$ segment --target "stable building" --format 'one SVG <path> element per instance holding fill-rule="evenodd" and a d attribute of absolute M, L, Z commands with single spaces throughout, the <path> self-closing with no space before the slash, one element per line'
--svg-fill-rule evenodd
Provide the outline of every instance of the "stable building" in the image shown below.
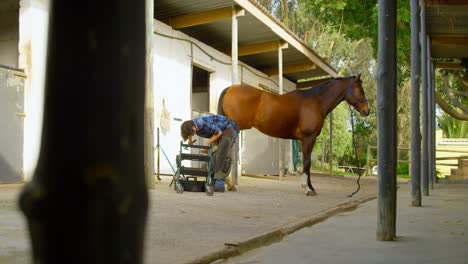
<path fill-rule="evenodd" d="M 299 88 L 309 87 L 338 74 L 331 66 L 304 42 L 274 17 L 255 0 L 212 0 L 200 1 L 162 0 L 154 2 L 154 17 L 151 42 L 150 71 L 149 79 L 153 92 L 154 120 L 154 145 L 159 145 L 167 158 L 160 157 L 158 173 L 172 175 L 180 140 L 180 125 L 183 121 L 208 113 L 217 114 L 218 99 L 223 89 L 233 84 L 244 83 L 274 93 L 284 93 Z M 30 0 L 4 0 L 0 5 L 0 110 L 2 117 L 2 133 L 0 137 L 0 183 L 17 182 L 31 179 L 39 154 L 42 123 L 43 90 L 47 41 L 48 1 Z M 279 160 L 285 165 L 282 172 L 291 168 L 291 141 L 280 140 L 264 135 L 254 129 L 241 132 L 237 174 L 259 174 L 279 175 Z M 311 82 L 300 82 L 311 79 L 316 80 Z M 281 144 L 283 151 L 278 155 Z M 70 146 L 74 143 L 71 137 Z"/>
<path fill-rule="evenodd" d="M 230 0 L 200 1 L 165 0 L 155 2 L 155 18 L 153 44 L 153 74 L 155 126 L 160 128 L 160 145 L 170 160 L 175 166 L 175 157 L 179 150 L 180 134 L 180 123 L 205 113 L 217 114 L 219 96 L 223 90 L 233 84 L 247 84 L 274 93 L 285 93 L 298 88 L 310 87 L 326 78 L 334 77 L 338 74 L 330 65 L 284 25 L 276 19 L 255 0 Z M 292 170 L 291 140 L 281 140 L 267 136 L 254 129 L 241 131 L 238 170 L 238 174 L 279 175 L 279 159 L 283 158 L 284 170 Z M 174 174 L 165 158 L 161 157 L 160 168 L 162 174 Z M 319 79 L 319 81 L 300 83 L 303 79 Z M 280 144 L 283 144 L 284 154 L 279 154 Z"/>

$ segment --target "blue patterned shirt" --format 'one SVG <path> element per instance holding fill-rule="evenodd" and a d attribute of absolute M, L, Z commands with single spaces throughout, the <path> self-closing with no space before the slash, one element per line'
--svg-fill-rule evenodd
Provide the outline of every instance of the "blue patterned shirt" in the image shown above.
<path fill-rule="evenodd" d="M 232 121 L 226 117 L 222 115 L 208 115 L 197 118 L 193 119 L 197 132 L 196 132 L 198 136 L 205 138 L 209 138 L 228 128 L 232 126 L 234 131 L 233 135 L 233 139 L 237 138 L 239 131 L 238 126 Z"/>

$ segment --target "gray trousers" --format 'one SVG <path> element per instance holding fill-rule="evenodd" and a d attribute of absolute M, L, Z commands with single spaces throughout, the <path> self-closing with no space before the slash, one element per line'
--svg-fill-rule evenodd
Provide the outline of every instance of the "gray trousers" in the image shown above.
<path fill-rule="evenodd" d="M 232 127 L 231 127 L 224 130 L 222 136 L 218 140 L 217 149 L 215 153 L 214 151 L 212 164 L 215 179 L 224 179 L 229 175 L 231 167 L 232 161 L 232 147 L 235 141 L 234 136 L 234 131 Z"/>

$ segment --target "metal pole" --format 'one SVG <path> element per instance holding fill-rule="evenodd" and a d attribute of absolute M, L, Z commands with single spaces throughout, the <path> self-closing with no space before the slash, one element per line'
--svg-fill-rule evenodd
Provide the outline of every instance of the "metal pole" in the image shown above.
<path fill-rule="evenodd" d="M 431 42 L 429 36 L 427 36 L 427 62 L 426 60 L 427 66 L 427 74 L 428 82 L 427 80 L 428 96 L 427 112 L 428 114 L 428 139 L 427 137 L 428 145 L 428 188 L 432 186 L 433 188 L 433 180 L 434 170 L 433 157 L 435 153 L 433 151 L 433 139 L 434 119 L 433 121 L 434 116 L 432 112 L 433 96 L 432 85 L 433 81 L 432 77 L 433 77 L 432 73 L 431 60 Z"/>
<path fill-rule="evenodd" d="M 378 108 L 378 166 L 379 174 L 378 213 L 377 240 L 385 241 L 394 240 L 396 236 L 396 159 L 397 153 L 396 112 L 397 98 L 396 75 L 396 1 L 390 0 L 379 0 L 379 23 L 378 30 L 379 34 L 378 45 L 378 59 L 379 57 L 377 77 L 378 88 L 377 92 Z"/>
<path fill-rule="evenodd" d="M 36 263 L 143 263 L 143 249 L 148 197 L 144 166 L 145 62 L 145 1 L 126 0 L 103 2 L 88 0 L 80 1 L 80 5 L 71 5 L 65 1 L 52 0 L 50 4 L 50 12 L 43 128 L 39 161 L 32 181 L 25 186 L 20 196 L 19 204 L 27 219 L 32 243 L 32 255 L 31 262 Z"/>
<path fill-rule="evenodd" d="M 160 180 L 161 180 L 160 175 L 161 175 L 160 170 L 160 151 L 161 153 L 160 146 L 160 130 L 158 126 L 157 131 L 157 179 Z"/>
<path fill-rule="evenodd" d="M 369 173 L 370 167 L 370 144 L 368 144 L 367 148 L 366 163 L 366 169 L 365 176 L 367 176 L 371 173 Z"/>
<path fill-rule="evenodd" d="M 238 20 L 236 7 L 234 4 L 232 7 L 232 32 L 231 48 L 232 70 L 232 85 L 239 84 L 238 67 Z M 232 179 L 234 184 L 237 184 L 241 171 L 238 166 L 239 164 L 240 139 L 241 135 L 240 132 L 233 148 L 234 152 L 233 159 L 233 166 L 231 174 L 233 179 Z"/>
<path fill-rule="evenodd" d="M 323 174 L 324 168 L 325 157 L 326 151 L 326 141 L 327 140 L 323 139 L 322 144 L 322 152 L 321 167 L 321 171 Z"/>
<path fill-rule="evenodd" d="M 279 89 L 279 95 L 283 95 L 283 62 L 282 43 L 278 41 L 278 69 Z M 284 140 L 280 138 L 278 139 L 279 145 L 279 180 L 282 181 L 284 176 Z"/>
<path fill-rule="evenodd" d="M 333 174 L 332 170 L 333 158 L 333 113 L 331 112 L 329 116 L 330 116 L 330 155 L 329 159 L 330 171 L 330 176 L 334 175 Z"/>
<path fill-rule="evenodd" d="M 431 130 L 431 141 L 432 149 L 431 147 L 432 159 L 431 161 L 432 165 L 432 172 L 431 189 L 434 189 L 434 183 L 436 183 L 437 176 L 436 169 L 436 138 L 435 134 L 436 130 L 435 101 L 435 67 L 433 62 L 432 61 L 430 65 L 431 69 L 431 77 L 432 75 L 431 82 L 431 112 L 430 110 L 432 123 Z"/>
<path fill-rule="evenodd" d="M 422 191 L 423 195 L 428 196 L 429 194 L 429 163 L 428 150 L 429 152 L 428 143 L 429 128 L 428 107 L 428 77 L 427 60 L 428 56 L 427 51 L 427 40 L 426 23 L 425 0 L 421 0 L 421 33 L 420 37 L 421 41 L 422 57 L 422 62 L 421 60 L 422 68 L 421 70 L 422 74 L 422 118 L 423 122 L 422 145 L 422 162 L 421 166 L 422 180 Z"/>
<path fill-rule="evenodd" d="M 238 22 L 237 11 L 235 5 L 233 5 L 232 8 L 232 33 L 231 48 L 232 70 L 232 84 L 235 85 L 235 84 L 239 84 L 238 73 Z"/>
<path fill-rule="evenodd" d="M 412 113 L 411 118 L 412 122 L 411 153 L 411 184 L 412 206 L 421 207 L 421 143 L 420 120 L 420 61 L 419 34 L 419 13 L 418 0 L 411 0 L 411 49 L 412 47 L 411 56 L 411 92 L 412 102 L 411 100 Z"/>

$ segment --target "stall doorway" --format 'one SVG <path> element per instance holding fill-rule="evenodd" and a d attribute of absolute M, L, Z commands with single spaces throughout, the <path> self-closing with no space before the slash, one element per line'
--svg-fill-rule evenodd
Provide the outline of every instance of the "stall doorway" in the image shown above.
<path fill-rule="evenodd" d="M 192 118 L 200 117 L 209 113 L 210 107 L 209 108 L 210 100 L 210 91 L 209 87 L 210 79 L 210 72 L 193 64 L 192 69 L 192 93 L 191 91 Z M 206 168 L 206 162 L 192 161 L 192 167 L 202 168 Z M 193 138 L 197 140 L 196 144 L 203 145 L 207 139 L 196 136 Z M 192 148 L 192 153 L 197 153 L 198 155 L 198 150 Z"/>
<path fill-rule="evenodd" d="M 192 91 L 191 95 L 192 109 L 192 118 L 198 117 L 209 112 L 209 97 L 210 99 L 209 86 L 210 72 L 194 65 L 192 67 Z"/>

